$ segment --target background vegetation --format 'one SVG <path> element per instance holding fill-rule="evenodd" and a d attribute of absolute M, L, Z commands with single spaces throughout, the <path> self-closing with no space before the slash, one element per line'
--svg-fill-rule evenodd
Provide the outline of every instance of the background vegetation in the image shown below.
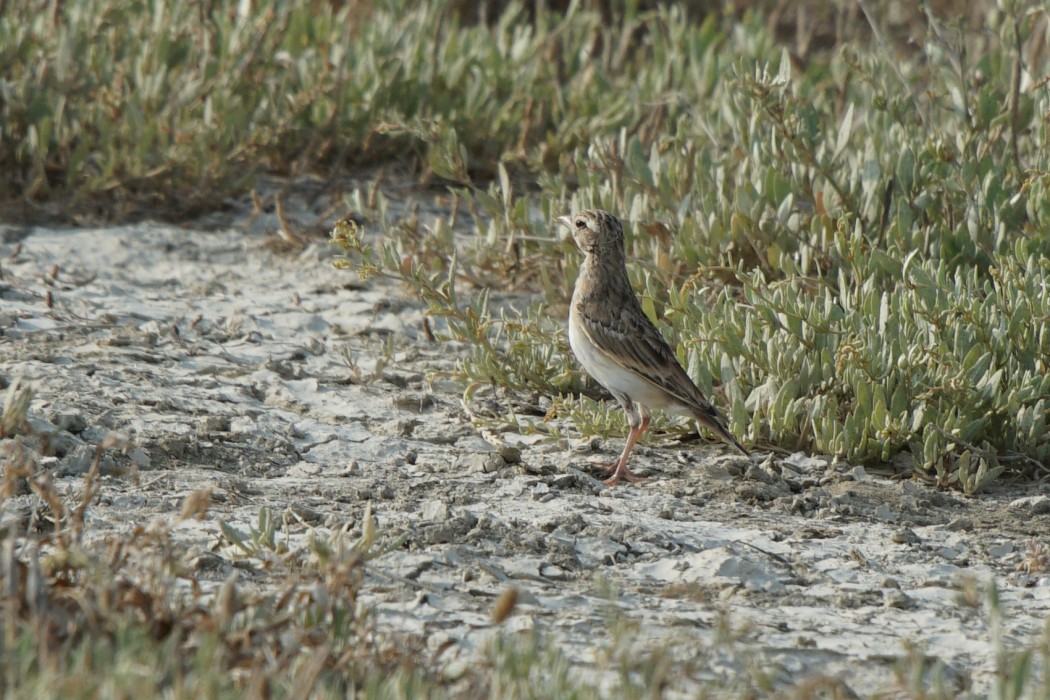
<path fill-rule="evenodd" d="M 513 73 L 522 89 L 508 97 L 502 78 L 484 88 L 479 72 L 457 96 L 480 97 L 433 124 L 420 161 L 467 202 L 480 236 L 458 245 L 457 269 L 449 271 L 455 221 L 385 223 L 377 246 L 342 228 L 335 233 L 353 252 L 348 264 L 403 279 L 478 350 L 462 374 L 476 384 L 574 397 L 556 403 L 585 432 L 623 431 L 617 412 L 577 396 L 582 386 L 559 326 L 543 321 L 550 312 L 560 320 L 578 259 L 571 247 L 549 236 L 555 214 L 593 205 L 617 212 L 628 224 L 634 279 L 651 314 L 678 343 L 679 358 L 708 394 L 724 393 L 734 432 L 773 449 L 818 451 L 868 463 L 900 458 L 944 484 L 974 491 L 1008 470 L 1045 476 L 1050 443 L 1047 431 L 1050 345 L 1048 274 L 1047 17 L 1040 7 L 983 7 L 977 27 L 924 14 L 922 39 L 902 49 L 887 39 L 887 30 L 865 4 L 871 39 L 839 42 L 801 57 L 775 40 L 755 13 L 731 23 L 711 15 L 698 22 L 676 7 L 618 15 L 610 27 L 597 13 L 540 14 L 531 25 L 510 14 L 460 50 L 503 69 L 527 58 Z M 541 302 L 525 315 L 497 316 L 485 304 L 493 291 L 532 291 Z M 498 419 L 510 430 L 550 430 L 538 420 Z M 356 199 L 356 206 L 387 222 L 381 208 Z M 455 294 L 457 276 L 483 294 Z M 484 128 L 467 121 L 485 113 Z"/>

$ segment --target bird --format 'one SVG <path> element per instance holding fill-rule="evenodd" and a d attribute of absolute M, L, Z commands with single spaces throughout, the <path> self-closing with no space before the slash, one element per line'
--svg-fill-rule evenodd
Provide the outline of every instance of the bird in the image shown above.
<path fill-rule="evenodd" d="M 634 482 L 643 480 L 628 469 L 627 462 L 633 448 L 650 423 L 652 409 L 658 409 L 695 419 L 750 459 L 751 455 L 727 429 L 719 412 L 706 398 L 678 362 L 674 353 L 658 329 L 643 311 L 627 275 L 624 231 L 621 222 L 613 215 L 603 210 L 592 209 L 558 217 L 557 221 L 567 227 L 584 257 L 572 294 L 568 325 L 569 341 L 574 354 L 586 372 L 611 393 L 625 410 L 630 429 L 622 452 L 616 462 L 609 464 L 604 484 L 610 488 L 623 480 Z"/>

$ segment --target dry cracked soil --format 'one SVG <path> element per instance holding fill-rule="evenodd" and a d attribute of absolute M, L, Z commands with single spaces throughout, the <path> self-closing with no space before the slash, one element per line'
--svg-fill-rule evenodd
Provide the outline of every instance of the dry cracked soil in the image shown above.
<path fill-rule="evenodd" d="M 848 697 L 899 691 L 902 659 L 919 655 L 961 694 L 984 695 L 994 687 L 997 650 L 1030 647 L 1045 631 L 1050 594 L 1044 546 L 1050 526 L 1047 486 L 1020 482 L 968 497 L 908 479 L 894 479 L 817 455 L 761 454 L 753 465 L 717 445 L 649 443 L 637 450 L 634 465 L 651 478 L 640 485 L 603 489 L 589 463 L 614 458 L 622 442 L 481 433 L 467 419 L 458 386 L 439 378 L 470 350 L 454 342 L 427 339 L 421 306 L 381 279 L 360 284 L 352 273 L 333 269 L 331 245 L 320 239 L 293 253 L 272 249 L 273 217 L 261 216 L 212 231 L 147 223 L 111 228 L 0 228 L 0 384 L 32 387 L 31 419 L 36 430 L 52 433 L 51 453 L 38 456 L 63 492 L 76 495 L 99 444 L 113 430 L 130 437 L 130 449 L 105 453 L 101 494 L 88 515 L 88 539 L 109 537 L 158 518 L 174 518 L 187 493 L 212 488 L 211 517 L 183 522 L 176 531 L 186 547 L 210 552 L 198 576 L 219 583 L 236 570 L 237 549 L 220 545 L 219 520 L 246 532 L 263 506 L 280 515 L 290 537 L 347 526 L 357 531 L 369 503 L 383 536 L 400 538 L 398 546 L 370 563 L 364 597 L 381 629 L 422 638 L 451 677 L 482 655 L 492 635 L 534 630 L 571 660 L 576 673 L 603 681 L 614 638 L 634 655 L 661 649 L 691 670 L 669 689 L 686 698 L 710 679 L 761 669 L 777 688 L 819 677 Z M 495 599 L 510 585 L 521 593 L 514 614 L 499 626 L 490 620 Z M 996 581 L 1004 616 L 997 633 L 986 603 L 967 594 Z M 25 493 L 0 504 L 0 523 L 26 517 L 36 497 Z"/>

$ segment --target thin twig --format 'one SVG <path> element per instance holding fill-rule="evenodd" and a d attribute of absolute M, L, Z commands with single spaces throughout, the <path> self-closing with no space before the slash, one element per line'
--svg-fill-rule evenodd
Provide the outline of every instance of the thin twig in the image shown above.
<path fill-rule="evenodd" d="M 1022 48 L 1022 41 L 1020 31 L 1020 22 L 1017 16 L 1013 16 L 1013 23 L 1016 57 L 1014 65 L 1009 103 L 1011 143 L 1014 164 L 1019 176 L 1023 177 L 1023 170 L 1020 160 L 1018 140 L 1019 116 L 1019 95 L 1020 89 L 1023 57 Z"/>
<path fill-rule="evenodd" d="M 887 44 L 881 31 L 875 21 L 865 0 L 857 0 L 857 3 L 865 17 L 872 31 L 880 50 L 885 54 L 886 61 L 902 84 L 912 101 L 921 124 L 926 127 L 926 118 L 912 89 L 899 67 L 898 63 L 890 53 Z"/>

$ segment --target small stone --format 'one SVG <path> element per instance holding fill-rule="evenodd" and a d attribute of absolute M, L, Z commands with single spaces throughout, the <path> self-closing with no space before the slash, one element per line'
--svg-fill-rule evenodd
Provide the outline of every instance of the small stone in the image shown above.
<path fill-rule="evenodd" d="M 951 531 L 958 531 L 962 530 L 969 531 L 973 529 L 973 523 L 969 518 L 961 517 L 952 520 L 947 525 L 946 523 L 945 528 Z"/>
<path fill-rule="evenodd" d="M 578 453 L 591 453 L 599 451 L 601 449 L 602 443 L 601 439 L 597 437 L 583 439 L 572 446 L 572 451 Z"/>
<path fill-rule="evenodd" d="M 914 602 L 909 596 L 899 589 L 891 588 L 883 591 L 883 603 L 885 607 L 905 610 L 914 607 Z"/>
<path fill-rule="evenodd" d="M 397 418 L 383 422 L 375 427 L 375 433 L 379 435 L 399 437 L 411 437 L 420 423 L 419 419 L 411 418 Z"/>
<path fill-rule="evenodd" d="M 473 454 L 465 454 L 457 457 L 454 467 L 461 472 L 480 472 L 484 471 L 484 466 L 487 456 L 483 454 Z"/>
<path fill-rule="evenodd" d="M 422 412 L 434 405 L 434 399 L 432 395 L 428 394 L 407 393 L 402 395 L 397 396 L 392 399 L 393 405 L 399 409 L 406 410 L 410 410 L 418 412 Z"/>
<path fill-rule="evenodd" d="M 95 455 L 95 448 L 86 444 L 81 444 L 69 452 L 60 460 L 59 465 L 58 472 L 65 475 L 86 473 L 90 468 Z"/>
<path fill-rule="evenodd" d="M 468 511 L 464 511 L 458 516 L 457 521 L 459 525 L 464 531 L 469 530 L 475 527 L 479 521 L 478 516 L 472 512 Z"/>
<path fill-rule="evenodd" d="M 555 564 L 541 565 L 540 571 L 540 575 L 551 580 L 568 580 L 570 577 L 569 573 L 561 567 Z"/>
<path fill-rule="evenodd" d="M 210 415 L 202 418 L 198 423 L 198 430 L 201 432 L 229 432 L 231 428 L 231 422 L 229 417 L 225 416 Z"/>
<path fill-rule="evenodd" d="M 792 467 L 794 471 L 801 473 L 814 472 L 822 472 L 828 467 L 829 461 L 827 458 L 817 457 L 811 457 L 802 452 L 796 452 L 782 460 L 782 464 Z"/>
<path fill-rule="evenodd" d="M 68 453 L 85 443 L 68 431 L 59 431 L 51 433 L 46 436 L 47 450 L 54 456 L 60 458 L 65 457 Z"/>
<path fill-rule="evenodd" d="M 309 523 L 320 523 L 324 516 L 318 511 L 308 506 L 300 504 L 292 504 L 289 509 L 292 513 L 304 522 Z"/>
<path fill-rule="evenodd" d="M 897 520 L 897 516 L 889 506 L 883 504 L 876 508 L 873 515 L 877 519 L 884 522 L 888 522 Z"/>
<path fill-rule="evenodd" d="M 909 528 L 902 528 L 893 532 L 891 536 L 891 541 L 898 544 L 914 544 L 920 541 L 919 537 Z"/>
<path fill-rule="evenodd" d="M 1027 588 L 1034 587 L 1037 583 L 1036 578 L 1023 572 L 1014 571 L 1008 574 L 1006 580 L 1010 585 L 1019 588 Z"/>
<path fill-rule="evenodd" d="M 1013 552 L 1014 548 L 1012 542 L 1005 542 L 1000 544 L 990 546 L 988 549 L 988 554 L 993 557 L 1003 557 Z"/>
<path fill-rule="evenodd" d="M 562 474 L 555 477 L 550 482 L 552 487 L 556 489 L 563 489 L 570 488 L 576 484 L 577 478 L 575 474 L 570 473 L 568 474 Z"/>
<path fill-rule="evenodd" d="M 456 468 L 463 471 L 474 472 L 491 473 L 500 470 L 505 464 L 503 458 L 497 453 L 474 453 L 470 454 L 462 455 L 457 459 Z"/>
<path fill-rule="evenodd" d="M 132 463 L 137 467 L 141 469 L 148 469 L 151 464 L 151 458 L 148 451 L 144 448 L 140 446 L 133 449 L 128 455 Z"/>
<path fill-rule="evenodd" d="M 847 475 L 855 481 L 864 481 L 871 480 L 863 466 L 856 466 L 849 471 Z"/>
<path fill-rule="evenodd" d="M 444 669 L 444 676 L 447 681 L 454 682 L 464 677 L 471 669 L 471 665 L 462 660 L 456 659 L 449 663 Z"/>
<path fill-rule="evenodd" d="M 518 464 L 521 460 L 521 451 L 518 447 L 511 445 L 502 445 L 499 450 L 500 457 L 508 464 Z"/>
<path fill-rule="evenodd" d="M 286 360 L 271 359 L 261 364 L 260 368 L 265 370 L 272 371 L 283 379 L 298 379 L 301 374 L 301 366 L 294 365 Z M 243 338 L 248 342 L 260 342 L 257 340 L 253 340 L 251 332 Z"/>
<path fill-rule="evenodd" d="M 351 518 L 342 513 L 329 513 L 324 518 L 323 523 L 325 527 L 335 530 L 336 529 L 345 528 L 348 530 L 354 525 L 355 521 Z"/>
<path fill-rule="evenodd" d="M 954 548 L 948 547 L 942 547 L 937 550 L 936 554 L 941 557 L 948 560 L 954 560 L 959 556 L 960 552 Z"/>
<path fill-rule="evenodd" d="M 911 481 L 904 481 L 899 484 L 900 490 L 903 494 L 917 496 L 924 495 L 925 491 L 923 487 L 916 483 Z"/>
<path fill-rule="evenodd" d="M 439 500 L 430 500 L 425 503 L 422 509 L 421 515 L 423 520 L 430 522 L 444 522 L 449 518 L 450 512 L 447 504 Z"/>
<path fill-rule="evenodd" d="M 50 421 L 59 429 L 67 431 L 74 435 L 78 435 L 84 431 L 87 427 L 87 422 L 83 415 L 76 413 L 61 413 L 53 416 Z"/>
<path fill-rule="evenodd" d="M 1050 512 L 1050 498 L 1044 495 L 1030 496 L 1016 499 L 1010 502 L 1009 507 L 1012 509 L 1022 510 L 1033 515 L 1038 515 Z"/>

